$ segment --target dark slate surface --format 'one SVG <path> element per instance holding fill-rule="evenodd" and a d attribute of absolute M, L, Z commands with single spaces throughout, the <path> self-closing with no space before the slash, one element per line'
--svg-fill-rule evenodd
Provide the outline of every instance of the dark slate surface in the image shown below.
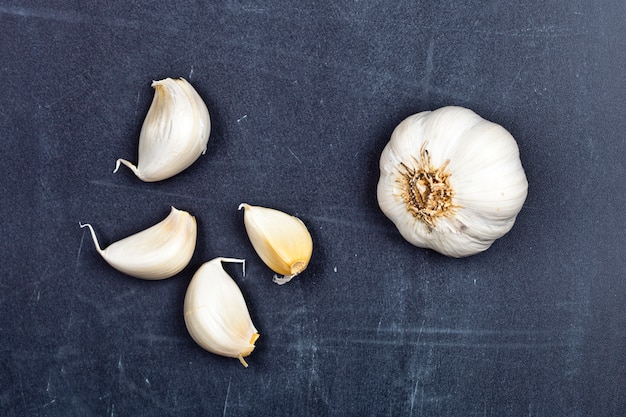
<path fill-rule="evenodd" d="M 392 1 L 267 1 L 89 2 L 59 1 L 0 1 L 0 106 L 2 265 L 0 280 L 0 414 L 4 416 L 569 416 L 621 416 L 626 405 L 625 163 L 626 7 L 624 1 L 428 2 Z M 407 244 L 376 206 L 377 160 L 395 125 L 410 114 L 451 104 L 465 106 L 508 128 L 517 139 L 530 185 L 529 196 L 513 230 L 485 253 L 465 259 L 451 259 Z M 116 157 L 136 158 L 139 130 L 152 98 L 151 80 L 171 76 L 188 78 L 207 102 L 214 123 L 207 154 L 183 174 L 162 183 L 143 184 L 127 170 L 112 174 Z M 181 311 L 186 285 L 200 264 L 218 255 L 247 258 L 247 276 L 234 266 L 227 268 L 242 288 L 261 336 L 245 370 L 237 361 L 205 353 L 187 335 Z M 168 213 L 170 204 L 192 212 L 199 220 L 199 242 L 190 266 L 175 278 L 157 283 L 135 280 L 113 270 L 98 256 L 81 221 L 93 223 L 104 246 L 157 222 Z M 278 208 L 301 217 L 309 226 L 316 246 L 311 266 L 300 278 L 282 287 L 276 286 L 248 242 L 237 206 L 241 201 Z"/>

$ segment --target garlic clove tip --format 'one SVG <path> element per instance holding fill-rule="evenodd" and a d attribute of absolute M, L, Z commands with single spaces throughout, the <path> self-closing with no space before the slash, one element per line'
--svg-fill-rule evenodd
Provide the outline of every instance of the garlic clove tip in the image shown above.
<path fill-rule="evenodd" d="M 117 173 L 121 164 L 122 164 L 128 167 L 136 176 L 140 176 L 137 166 L 132 163 L 131 162 L 121 158 L 117 159 L 115 168 L 112 173 Z"/>
<path fill-rule="evenodd" d="M 94 230 L 91 224 L 86 223 L 86 224 L 79 222 L 79 226 L 83 228 L 87 227 L 89 230 L 97 251 L 102 257 L 104 253 L 104 252 L 101 248 L 101 247 L 97 238 Z"/>

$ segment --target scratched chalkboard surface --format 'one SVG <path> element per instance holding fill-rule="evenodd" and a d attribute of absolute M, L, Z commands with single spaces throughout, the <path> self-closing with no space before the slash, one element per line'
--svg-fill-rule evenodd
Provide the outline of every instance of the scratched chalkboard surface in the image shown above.
<path fill-rule="evenodd" d="M 622 416 L 626 405 L 626 201 L 624 179 L 626 175 L 626 6 L 623 0 L 583 1 L 286 1 L 1 1 L 0 6 L 1 273 L 0 278 L 0 416 Z M 513 229 L 483 254 L 455 260 L 408 244 L 376 205 L 379 156 L 395 125 L 411 114 L 447 105 L 465 106 L 508 129 L 517 140 L 530 191 Z M 208 105 L 213 123 L 207 153 L 182 174 L 158 183 L 142 183 L 127 168 L 112 174 L 117 157 L 136 161 L 139 132 L 153 96 L 152 80 L 182 76 L 191 82 Z M 208 353 L 195 344 L 185 328 L 182 307 L 187 284 L 201 264 L 218 256 L 246 258 L 246 274 L 235 264 L 225 267 L 240 287 L 261 335 L 245 369 L 237 360 Z M 103 262 L 81 222 L 91 222 L 104 246 L 164 219 L 172 205 L 198 217 L 198 246 L 188 267 L 170 280 L 151 282 L 127 277 Z M 282 287 L 272 283 L 272 273 L 260 260 L 249 243 L 238 206 L 242 202 L 276 208 L 298 216 L 309 226 L 314 242 L 313 258 L 305 273 Z"/>

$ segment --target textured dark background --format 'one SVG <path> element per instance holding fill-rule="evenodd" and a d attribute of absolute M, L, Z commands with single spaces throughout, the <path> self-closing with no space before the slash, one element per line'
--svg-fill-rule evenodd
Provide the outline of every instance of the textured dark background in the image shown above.
<path fill-rule="evenodd" d="M 575 1 L 263 1 L 90 2 L 55 0 L 51 1 L 0 1 L 0 105 L 2 272 L 0 279 L 0 415 L 5 416 L 412 416 L 622 416 L 626 405 L 626 243 L 625 216 L 626 4 L 623 0 Z M 453 104 L 465 106 L 506 127 L 517 139 L 531 189 L 513 230 L 482 255 L 453 260 L 407 244 L 378 209 L 375 195 L 379 156 L 394 127 L 409 114 Z M 187 77 L 206 101 L 214 124 L 207 154 L 181 175 L 157 184 L 142 183 L 126 169 L 111 173 L 118 156 L 136 160 L 138 134 L 153 95 L 152 79 Z M 237 361 L 206 353 L 188 337 L 181 311 L 187 283 L 200 264 L 218 255 L 248 259 L 246 277 L 234 265 L 227 268 L 242 289 L 261 336 L 245 370 Z M 191 212 L 199 221 L 199 243 L 190 266 L 175 278 L 159 282 L 136 281 L 113 270 L 98 256 L 81 222 L 92 222 L 104 246 L 165 218 L 171 204 Z M 276 286 L 248 242 L 237 207 L 241 201 L 278 208 L 301 217 L 312 231 L 315 249 L 311 265 L 301 277 L 282 287 Z"/>

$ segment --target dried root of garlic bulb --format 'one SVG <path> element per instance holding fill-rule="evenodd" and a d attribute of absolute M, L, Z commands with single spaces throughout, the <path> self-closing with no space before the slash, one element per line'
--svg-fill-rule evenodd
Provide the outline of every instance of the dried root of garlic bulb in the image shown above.
<path fill-rule="evenodd" d="M 197 233 L 196 219 L 187 212 L 171 207 L 170 214 L 163 220 L 152 227 L 113 243 L 105 249 L 101 249 L 93 228 L 90 224 L 80 224 L 80 226 L 89 228 L 96 249 L 106 262 L 116 269 L 128 275 L 138 278 L 149 280 L 158 280 L 172 277 L 185 268 L 191 260 L 195 249 Z"/>
<path fill-rule="evenodd" d="M 468 109 L 451 106 L 412 115 L 400 123 L 394 131 L 380 158 L 380 177 L 377 190 L 379 206 L 386 216 L 393 221 L 404 238 L 416 246 L 433 249 L 445 255 L 456 257 L 465 257 L 488 249 L 495 240 L 501 237 L 511 229 L 527 196 L 528 184 L 519 156 L 518 146 L 511 134 L 499 125 L 484 119 Z"/>
<path fill-rule="evenodd" d="M 248 366 L 244 358 L 250 355 L 255 347 L 254 343 L 258 339 L 259 334 L 252 322 L 246 303 L 240 289 L 232 278 L 224 270 L 222 262 L 243 263 L 245 275 L 245 261 L 241 259 L 225 258 L 216 258 L 202 265 L 192 278 L 187 290 L 184 303 L 184 318 L 188 331 L 196 343 L 209 352 L 222 356 L 236 358 L 246 367 Z"/>
<path fill-rule="evenodd" d="M 241 203 L 239 210 L 244 209 L 244 224 L 248 235 L 253 247 L 259 256 L 268 267 L 281 276 L 275 275 L 273 281 L 281 286 L 305 270 L 311 258 L 313 246 L 311 236 L 303 222 L 298 218 L 278 210 Z"/>
<path fill-rule="evenodd" d="M 168 78 L 152 83 L 155 93 L 151 106 L 144 121 L 140 134 L 139 143 L 138 162 L 136 166 L 125 159 L 117 159 L 115 173 L 121 164 L 129 167 L 137 177 L 146 182 L 160 181 L 171 177 L 183 171 L 196 161 L 200 155 L 205 153 L 210 133 L 211 125 L 208 109 L 202 99 L 193 87 L 183 78 L 175 79 Z"/>

